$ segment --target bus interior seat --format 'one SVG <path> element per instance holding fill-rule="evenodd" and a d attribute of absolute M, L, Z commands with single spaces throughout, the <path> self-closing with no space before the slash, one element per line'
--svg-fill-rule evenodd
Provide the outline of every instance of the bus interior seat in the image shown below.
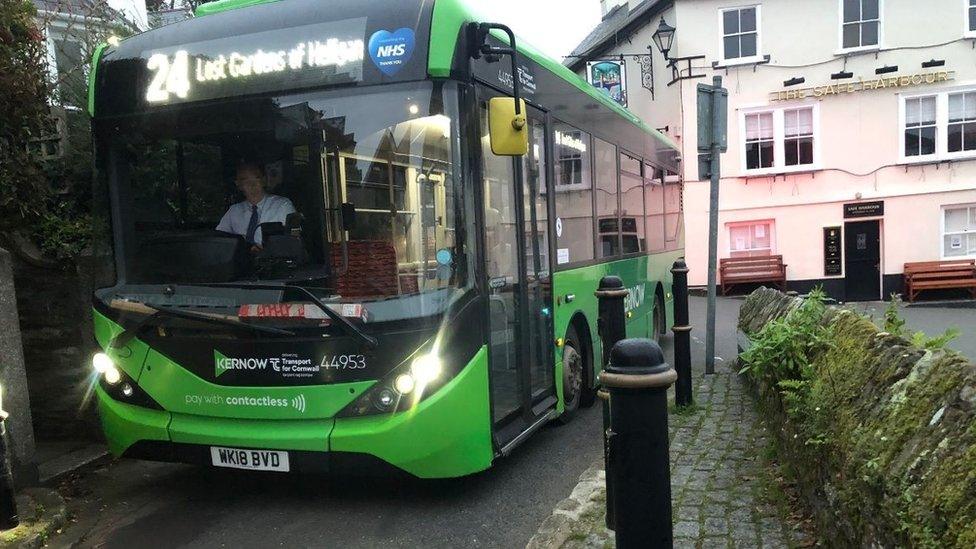
<path fill-rule="evenodd" d="M 346 299 L 365 298 L 385 298 L 399 295 L 399 277 L 396 250 L 389 242 L 370 240 L 347 241 L 348 259 L 348 269 L 342 274 L 342 246 L 338 244 L 331 245 L 331 260 L 333 272 L 337 274 L 336 290 L 339 295 Z"/>

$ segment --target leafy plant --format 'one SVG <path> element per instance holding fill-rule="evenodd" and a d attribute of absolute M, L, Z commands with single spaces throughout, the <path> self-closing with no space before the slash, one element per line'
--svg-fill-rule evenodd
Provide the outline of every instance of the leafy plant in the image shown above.
<path fill-rule="evenodd" d="M 884 331 L 897 336 L 904 336 L 906 322 L 899 314 L 899 307 L 902 300 L 898 294 L 892 293 L 889 301 L 884 313 Z"/>
<path fill-rule="evenodd" d="M 960 335 L 959 330 L 952 328 L 948 329 L 938 336 L 930 337 L 921 331 L 912 331 L 907 328 L 907 321 L 900 316 L 900 305 L 902 301 L 898 295 L 893 293 L 884 312 L 884 322 L 883 329 L 890 334 L 909 339 L 915 346 L 926 349 L 933 350 L 943 349 Z"/>
<path fill-rule="evenodd" d="M 824 301 L 825 295 L 821 289 L 817 288 L 809 294 L 800 306 L 781 319 L 774 320 L 765 325 L 754 338 L 752 347 L 742 355 L 743 367 L 739 374 L 749 374 L 756 378 L 768 378 L 774 383 L 786 379 L 800 379 L 802 370 L 810 364 L 813 356 L 830 345 L 826 329 L 821 322 L 825 309 Z"/>

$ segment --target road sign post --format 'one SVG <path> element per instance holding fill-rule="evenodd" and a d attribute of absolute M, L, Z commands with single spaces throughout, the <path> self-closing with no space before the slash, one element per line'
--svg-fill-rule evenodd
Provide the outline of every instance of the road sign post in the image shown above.
<path fill-rule="evenodd" d="M 699 173 L 699 179 L 709 178 L 710 184 L 708 262 L 708 293 L 706 327 L 706 357 L 705 374 L 713 374 L 715 353 L 714 345 L 716 289 L 717 285 L 717 250 L 720 168 L 720 153 L 727 152 L 728 91 L 722 87 L 722 77 L 714 76 L 712 85 L 699 84 L 697 90 Z M 707 165 L 707 174 L 703 172 Z"/>

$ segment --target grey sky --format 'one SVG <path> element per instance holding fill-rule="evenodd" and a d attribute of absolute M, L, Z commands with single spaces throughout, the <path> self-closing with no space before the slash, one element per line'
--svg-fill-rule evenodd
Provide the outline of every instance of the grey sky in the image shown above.
<path fill-rule="evenodd" d="M 601 21 L 600 0 L 471 0 L 471 5 L 477 5 L 483 14 L 491 17 L 493 21 L 509 25 L 515 33 L 546 53 L 560 61 Z"/>

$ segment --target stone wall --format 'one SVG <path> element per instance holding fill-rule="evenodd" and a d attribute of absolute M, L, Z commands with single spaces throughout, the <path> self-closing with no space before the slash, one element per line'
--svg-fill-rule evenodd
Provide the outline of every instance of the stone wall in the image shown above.
<path fill-rule="evenodd" d="M 94 261 L 83 259 L 54 266 L 17 259 L 14 263 L 14 277 L 17 290 L 17 301 L 35 433 L 39 440 L 93 439 L 98 437 L 96 417 L 88 397 L 91 387 L 89 376 L 90 355 L 95 351 L 91 320 L 91 294 L 95 286 Z"/>
<path fill-rule="evenodd" d="M 921 349 L 899 337 L 881 331 L 869 320 L 849 310 L 826 308 L 820 322 L 826 329 L 827 343 L 811 351 L 809 363 L 794 380 L 750 372 L 766 416 L 777 435 L 777 451 L 787 473 L 815 517 L 822 537 L 833 547 L 976 547 L 976 365 L 952 351 Z M 764 288 L 752 293 L 740 310 L 739 329 L 753 342 L 761 340 L 761 329 L 773 320 L 787 318 L 803 301 Z M 974 327 L 960 327 L 970 338 Z M 782 371 L 769 367 L 763 372 Z"/>
<path fill-rule="evenodd" d="M 21 338 L 17 313 L 16 292 L 13 278 L 12 255 L 0 247 L 0 386 L 2 386 L 2 409 L 10 415 L 5 422 L 8 437 L 9 455 L 15 480 L 20 486 L 32 484 L 36 479 L 37 471 L 34 465 L 35 445 L 31 419 L 30 399 L 27 384 Z"/>

